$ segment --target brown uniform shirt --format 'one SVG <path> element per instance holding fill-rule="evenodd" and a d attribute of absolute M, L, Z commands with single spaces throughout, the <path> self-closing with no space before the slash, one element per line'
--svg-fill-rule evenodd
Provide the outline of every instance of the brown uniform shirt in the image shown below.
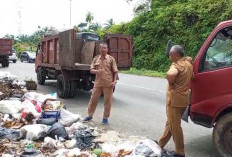
<path fill-rule="evenodd" d="M 167 105 L 175 107 L 186 107 L 188 103 L 188 95 L 190 83 L 191 79 L 193 75 L 193 69 L 192 64 L 188 61 L 187 61 L 185 57 L 184 57 L 179 60 L 171 65 L 169 69 L 174 68 L 178 70 L 178 73 L 175 79 L 174 84 L 170 85 L 168 85 L 167 92 L 167 97 L 166 101 Z"/>
<path fill-rule="evenodd" d="M 105 58 L 102 58 L 101 55 L 99 55 L 94 58 L 90 67 L 90 70 L 93 69 L 97 70 L 102 69 L 103 71 L 102 73 L 98 74 L 96 74 L 95 82 L 94 86 L 97 87 L 110 87 L 110 85 L 113 81 L 113 73 L 118 72 L 118 69 L 115 60 L 112 56 L 108 55 L 105 56 Z"/>

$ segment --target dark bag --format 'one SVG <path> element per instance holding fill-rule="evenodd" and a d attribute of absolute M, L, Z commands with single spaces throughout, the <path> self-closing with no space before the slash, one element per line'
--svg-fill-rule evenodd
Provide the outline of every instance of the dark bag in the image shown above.
<path fill-rule="evenodd" d="M 48 125 L 52 125 L 57 122 L 57 119 L 55 118 L 42 118 L 38 120 L 37 119 L 37 124 L 43 124 Z"/>
<path fill-rule="evenodd" d="M 56 138 L 56 135 L 58 139 L 61 138 L 68 140 L 66 139 L 68 139 L 68 135 L 64 127 L 61 123 L 57 122 L 58 123 L 54 123 L 50 129 L 48 130 L 47 135 L 48 136 L 54 139 Z"/>

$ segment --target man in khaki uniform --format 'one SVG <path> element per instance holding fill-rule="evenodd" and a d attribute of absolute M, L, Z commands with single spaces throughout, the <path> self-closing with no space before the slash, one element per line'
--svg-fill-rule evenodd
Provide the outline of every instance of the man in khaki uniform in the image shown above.
<path fill-rule="evenodd" d="M 162 137 L 159 138 L 158 143 L 161 147 L 162 148 L 165 146 L 172 136 L 173 136 L 173 140 L 175 144 L 175 151 L 168 154 L 175 157 L 185 157 L 183 132 L 181 126 L 181 118 L 185 110 L 188 103 L 188 93 L 189 89 L 190 81 L 193 75 L 193 68 L 191 63 L 191 58 L 189 57 L 184 57 L 184 51 L 182 47 L 178 45 L 176 45 L 171 48 L 169 55 L 170 60 L 171 59 L 172 63 L 169 70 L 168 71 L 166 77 L 168 81 L 168 86 L 166 94 L 166 107 L 167 121 L 165 127 L 164 133 L 163 133 Z"/>
<path fill-rule="evenodd" d="M 107 54 L 108 52 L 108 47 L 106 43 L 101 43 L 99 46 L 100 55 L 99 55 L 94 58 L 90 68 L 91 73 L 96 75 L 94 86 L 91 97 L 88 107 L 88 117 L 84 118 L 83 122 L 87 122 L 91 120 L 96 109 L 96 108 L 99 98 L 102 94 L 103 92 L 104 98 L 104 113 L 103 117 L 102 124 L 108 124 L 108 118 L 110 115 L 111 106 L 112 102 L 113 90 L 115 86 L 117 78 L 117 75 L 118 71 L 116 63 L 113 57 Z"/>

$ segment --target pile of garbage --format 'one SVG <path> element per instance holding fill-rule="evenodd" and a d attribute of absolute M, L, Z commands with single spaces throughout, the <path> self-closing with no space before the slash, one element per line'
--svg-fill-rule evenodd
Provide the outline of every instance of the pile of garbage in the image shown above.
<path fill-rule="evenodd" d="M 161 149 L 155 142 L 145 138 L 132 136 L 128 137 L 115 131 L 110 130 L 106 131 L 90 125 L 81 122 L 82 117 L 80 115 L 72 113 L 65 109 L 64 104 L 57 99 L 56 93 L 53 93 L 45 95 L 34 91 L 21 90 L 25 92 L 20 98 L 15 99 L 15 95 L 9 95 L 1 99 L 0 104 L 0 152 L 1 156 L 10 157 L 20 156 L 25 157 L 33 156 L 34 157 L 48 156 L 67 157 L 125 157 L 123 156 L 132 157 L 146 156 L 157 157 L 161 156 Z M 14 86 L 9 86 L 6 90 L 13 90 Z M 0 81 L 1 84 L 4 81 Z"/>

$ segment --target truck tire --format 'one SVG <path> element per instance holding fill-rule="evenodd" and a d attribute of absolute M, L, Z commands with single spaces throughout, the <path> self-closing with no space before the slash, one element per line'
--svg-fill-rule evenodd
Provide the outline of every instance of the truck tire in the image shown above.
<path fill-rule="evenodd" d="M 37 81 L 39 85 L 44 85 L 46 78 L 45 72 L 44 72 L 43 68 L 39 67 L 37 71 Z"/>
<path fill-rule="evenodd" d="M 5 66 L 8 67 L 9 67 L 9 60 L 6 60 L 5 62 Z"/>
<path fill-rule="evenodd" d="M 225 115 L 218 120 L 215 127 L 214 126 L 213 135 L 213 141 L 216 148 L 220 155 L 224 157 L 232 156 L 232 113 L 229 113 Z"/>
<path fill-rule="evenodd" d="M 16 63 L 17 61 L 18 60 L 13 60 L 13 63 Z"/>
<path fill-rule="evenodd" d="M 68 97 L 70 93 L 70 81 L 66 81 L 64 80 L 64 76 L 61 74 L 60 74 L 57 79 L 57 92 L 59 97 L 62 98 L 68 98 Z"/>
<path fill-rule="evenodd" d="M 4 60 L 1 62 L 3 68 L 4 66 L 5 68 L 5 61 Z"/>
<path fill-rule="evenodd" d="M 70 81 L 70 91 L 68 96 L 69 98 L 73 98 L 74 97 L 76 93 L 77 83 L 76 81 Z"/>

